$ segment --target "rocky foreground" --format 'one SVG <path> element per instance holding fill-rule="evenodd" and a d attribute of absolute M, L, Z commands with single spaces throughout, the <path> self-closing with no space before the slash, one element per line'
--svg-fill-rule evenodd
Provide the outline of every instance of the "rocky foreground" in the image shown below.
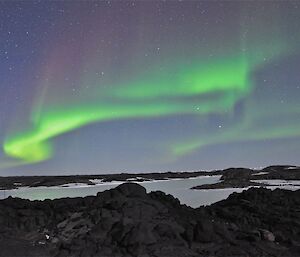
<path fill-rule="evenodd" d="M 271 256 L 294 257 L 300 256 L 300 191 L 290 191 L 278 189 L 273 191 L 262 188 L 252 188 L 239 194 L 235 192 L 227 199 L 206 207 L 202 207 L 195 209 L 180 204 L 178 200 L 173 197 L 162 192 L 152 192 L 147 194 L 145 189 L 140 185 L 132 183 L 125 183 L 116 188 L 100 193 L 96 196 L 39 201 L 33 201 L 10 198 L 0 201 L 0 257 L 64 256 L 68 257 L 77 256 L 87 257 L 91 256 L 112 257 L 181 257 L 188 256 L 227 257 L 240 256 L 247 257 Z"/>

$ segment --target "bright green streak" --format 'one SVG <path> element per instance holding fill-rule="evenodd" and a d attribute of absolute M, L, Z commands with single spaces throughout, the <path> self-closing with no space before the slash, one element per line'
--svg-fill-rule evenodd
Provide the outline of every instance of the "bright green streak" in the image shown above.
<path fill-rule="evenodd" d="M 8 137 L 4 143 L 4 150 L 6 154 L 27 163 L 33 163 L 42 161 L 50 158 L 53 154 L 53 150 L 49 140 L 57 136 L 94 122 L 105 121 L 117 119 L 150 117 L 154 117 L 177 114 L 180 113 L 189 114 L 193 113 L 197 114 L 220 113 L 231 110 L 236 102 L 247 95 L 250 90 L 250 84 L 247 77 L 249 68 L 245 58 L 226 58 L 206 64 L 194 64 L 193 67 L 179 68 L 169 71 L 163 74 L 159 73 L 152 74 L 152 79 L 144 80 L 143 78 L 130 84 L 115 86 L 99 100 L 100 104 L 94 105 L 86 105 L 74 107 L 70 106 L 60 108 L 46 112 L 43 112 L 35 122 L 35 126 L 31 131 Z M 189 97 L 198 97 L 204 96 L 200 102 L 190 101 Z M 108 97 L 115 99 L 119 103 L 115 104 L 105 102 Z"/>
<path fill-rule="evenodd" d="M 157 74 L 150 74 L 147 81 L 141 80 L 134 82 L 131 84 L 116 89 L 113 93 L 116 97 L 131 99 L 151 99 L 165 97 L 173 97 L 178 96 L 182 97 L 189 96 L 201 95 L 219 92 L 235 92 L 245 94 L 249 92 L 248 72 L 249 70 L 248 64 L 244 56 L 239 57 L 232 57 L 203 62 L 194 64 L 190 67 L 181 68 L 179 65 L 171 70 L 166 72 L 157 72 Z"/>
<path fill-rule="evenodd" d="M 300 123 L 296 124 L 282 124 L 281 126 L 273 127 L 268 128 L 270 129 L 262 128 L 254 128 L 254 127 L 250 130 L 246 127 L 242 127 L 238 126 L 227 131 L 212 136 L 208 136 L 204 139 L 194 139 L 189 142 L 178 144 L 172 146 L 172 151 L 176 156 L 180 156 L 185 155 L 192 152 L 197 149 L 210 145 L 222 144 L 230 142 L 243 142 L 255 140 L 271 139 L 282 138 L 288 138 L 298 136 L 300 136 Z"/>
<path fill-rule="evenodd" d="M 242 121 L 234 126 L 232 126 L 233 124 L 228 128 L 225 127 L 218 133 L 213 134 L 204 138 L 193 138 L 184 142 L 178 143 L 171 146 L 171 150 L 175 156 L 182 156 L 209 145 L 214 145 L 227 143 L 242 142 L 267 139 L 288 138 L 300 136 L 300 124 L 297 119 L 289 119 L 289 122 L 280 121 L 275 124 L 271 124 L 270 120 L 279 117 L 289 117 L 292 113 L 295 117 L 300 115 L 300 104 L 297 105 L 291 104 L 282 109 L 278 104 L 272 104 L 272 109 L 267 109 L 252 102 L 246 109 L 247 111 L 244 116 Z M 261 121 L 268 123 L 263 126 L 259 125 Z"/>

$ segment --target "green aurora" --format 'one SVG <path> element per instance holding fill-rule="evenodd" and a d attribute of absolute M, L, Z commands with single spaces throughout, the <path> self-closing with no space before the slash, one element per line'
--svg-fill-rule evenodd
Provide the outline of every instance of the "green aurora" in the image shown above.
<path fill-rule="evenodd" d="M 232 111 L 236 103 L 251 93 L 252 84 L 250 80 L 250 74 L 258 64 L 248 63 L 244 55 L 236 57 L 225 57 L 213 61 L 195 64 L 191 68 L 183 69 L 172 69 L 165 74 L 152 74 L 153 79 L 148 81 L 140 80 L 136 81 L 131 84 L 113 87 L 112 91 L 107 91 L 100 99 L 101 103 L 96 105 L 70 106 L 65 106 L 55 111 L 45 112 L 36 119 L 32 130 L 8 137 L 4 143 L 4 150 L 7 155 L 20 160 L 16 164 L 35 163 L 49 159 L 53 154 L 53 148 L 51 144 L 51 139 L 62 134 L 94 122 L 102 122 L 117 119 L 155 117 L 179 114 L 177 113 L 203 115 L 215 113 L 224 113 Z M 242 137 L 236 131 L 232 130 L 227 137 L 226 132 L 220 138 L 216 137 L 199 142 L 187 143 L 174 147 L 171 151 L 178 155 L 185 154 L 202 146 L 234 139 L 238 140 Z M 116 98 L 120 103 L 105 103 L 105 98 Z M 255 133 L 248 136 L 252 139 L 260 139 L 262 135 Z M 202 97 L 199 101 L 191 100 L 190 97 Z M 168 74 L 176 74 L 171 76 Z"/>
<path fill-rule="evenodd" d="M 153 16 L 140 5 L 136 13 L 144 17 L 131 22 L 127 14 L 115 19 L 116 25 L 103 23 L 113 15 L 102 10 L 98 16 L 75 15 L 82 11 L 79 7 L 69 8 L 71 14 L 81 18 L 76 29 L 72 22 L 63 23 L 67 17 L 56 20 L 68 32 L 59 34 L 55 31 L 47 36 L 56 40 L 40 43 L 40 48 L 50 53 L 36 60 L 40 79 L 36 84 L 27 84 L 30 97 L 26 95 L 26 89 L 21 90 L 29 102 L 24 103 L 25 114 L 17 108 L 3 137 L 3 150 L 5 158 L 0 165 L 0 169 L 39 163 L 54 158 L 57 151 L 55 143 L 56 138 L 94 123 L 102 123 L 116 120 L 145 119 L 183 116 L 196 117 L 199 121 L 199 132 L 195 132 L 194 128 L 189 128 L 194 132 L 184 134 L 161 143 L 158 148 L 165 150 L 170 157 L 176 160 L 210 146 L 242 142 L 291 138 L 300 136 L 300 123 L 298 118 L 300 114 L 300 101 L 291 101 L 293 96 L 283 105 L 279 105 L 273 94 L 259 102 L 254 94 L 260 89 L 254 75 L 272 63 L 299 54 L 299 35 L 295 32 L 298 28 L 293 20 L 299 18 L 282 16 L 290 7 L 283 11 L 276 4 L 266 3 L 262 9 L 260 3 L 228 4 L 228 6 L 215 8 L 216 3 L 209 8 L 210 12 L 200 14 L 195 8 L 188 9 L 195 4 L 191 2 L 182 9 L 178 3 L 176 11 L 195 12 L 194 17 L 185 15 L 184 21 L 179 20 L 174 24 L 174 17 Z M 202 131 L 201 123 L 212 117 L 218 116 L 225 120 L 235 116 L 236 109 L 242 103 L 243 107 L 238 121 L 232 122 L 230 126 L 222 125 L 219 130 L 214 119 L 208 131 Z M 126 33 L 121 31 L 120 20 L 124 16 L 128 26 L 124 26 Z M 158 48 L 150 39 L 156 39 L 160 44 Z M 109 74 L 100 78 L 102 69 Z M 225 18 L 221 23 L 218 19 L 223 14 Z M 121 59 L 115 62 L 111 61 L 115 56 Z M 73 93 L 72 79 L 76 80 Z M 157 54 L 150 58 L 148 52 Z M 161 25 L 160 29 L 155 27 L 155 23 Z M 113 49 L 111 41 L 118 47 Z M 212 17 L 216 17 L 216 22 L 211 21 Z M 217 15 L 210 15 L 214 10 Z M 171 11 L 167 6 L 165 12 Z M 132 28 L 131 34 L 126 30 Z M 72 23 L 71 28 L 65 25 Z M 266 17 L 266 9 L 270 16 Z M 90 137 L 98 137 L 95 133 Z M 116 13 L 121 8 L 115 8 Z"/>

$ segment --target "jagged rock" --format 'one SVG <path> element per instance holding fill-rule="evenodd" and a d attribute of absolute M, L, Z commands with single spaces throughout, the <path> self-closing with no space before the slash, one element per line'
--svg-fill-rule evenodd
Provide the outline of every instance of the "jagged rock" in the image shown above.
<path fill-rule="evenodd" d="M 261 237 L 265 240 L 272 242 L 276 241 L 275 240 L 275 237 L 273 233 L 269 231 L 264 229 L 260 229 Z"/>
<path fill-rule="evenodd" d="M 162 192 L 152 192 L 148 194 L 142 186 L 131 183 L 126 183 L 114 189 L 103 192 L 94 197 L 61 199 L 50 201 L 30 201 L 10 198 L 0 201 L 0 250 L 0 256 L 21 257 L 28 256 L 51 257 L 90 257 L 94 256 L 109 257 L 184 257 L 201 257 L 266 256 L 295 257 L 298 252 L 300 243 L 300 190 L 293 192 L 285 190 L 250 189 L 239 194 L 234 193 L 227 199 L 206 207 L 195 209 L 183 205 L 175 198 Z"/>

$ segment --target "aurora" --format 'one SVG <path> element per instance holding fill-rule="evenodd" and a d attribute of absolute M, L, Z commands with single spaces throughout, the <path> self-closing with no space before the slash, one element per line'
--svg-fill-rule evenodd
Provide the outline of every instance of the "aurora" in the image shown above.
<path fill-rule="evenodd" d="M 203 65 L 199 69 L 191 68 L 184 72 L 177 69 L 178 73 L 174 78 L 163 78 L 154 73 L 153 77 L 161 79 L 143 83 L 142 80 L 129 85 L 113 87 L 122 89 L 110 92 L 102 98 L 110 98 L 115 96 L 121 100 L 131 99 L 130 101 L 120 104 L 107 104 L 91 106 L 73 107 L 66 111 L 62 109 L 55 112 L 43 114 L 36 122 L 36 128 L 30 131 L 11 138 L 4 142 L 4 150 L 8 155 L 19 159 L 25 163 L 39 162 L 51 157 L 52 153 L 52 149 L 50 139 L 56 136 L 81 127 L 89 123 L 117 119 L 121 119 L 133 117 L 140 117 L 172 115 L 178 113 L 203 115 L 214 113 L 222 113 L 226 111 L 231 111 L 235 104 L 244 97 L 251 91 L 251 84 L 248 77 L 251 71 L 243 57 L 237 58 L 233 58 L 227 57 L 222 60 L 218 60 L 214 63 Z M 199 101 L 191 101 L 188 96 L 204 97 Z M 165 96 L 172 97 L 177 96 L 176 102 L 163 99 Z M 174 74 L 174 71 L 170 70 L 166 74 Z M 145 99 L 150 101 L 140 104 Z"/>
<path fill-rule="evenodd" d="M 41 161 L 51 157 L 52 151 L 51 143 L 48 140 L 54 137 L 93 122 L 134 117 L 141 117 L 170 115 L 178 113 L 193 113 L 201 115 L 205 114 L 221 112 L 232 109 L 236 101 L 246 95 L 248 91 L 246 65 L 238 59 L 228 61 L 227 63 L 225 59 L 223 65 L 217 64 L 212 64 L 210 68 L 204 67 L 204 70 L 195 71 L 180 74 L 179 78 L 175 78 L 176 84 L 174 84 L 166 78 L 161 81 L 150 81 L 147 86 L 140 82 L 136 82 L 132 85 L 126 86 L 124 92 L 113 92 L 104 97 L 112 97 L 114 93 L 122 100 L 127 98 L 131 98 L 130 102 L 119 104 L 106 104 L 93 106 L 71 107 L 69 111 L 61 110 L 51 113 L 43 114 L 40 119 L 36 121 L 37 125 L 33 130 L 17 136 L 13 136 L 4 143 L 4 149 L 7 154 L 28 163 Z M 193 102 L 188 99 L 189 96 L 200 96 L 210 94 L 221 94 L 219 96 L 209 99 L 209 101 Z M 169 94 L 179 96 L 176 102 L 172 101 L 166 101 L 161 98 Z M 147 103 L 140 104 L 140 101 L 148 98 L 152 99 Z"/>
<path fill-rule="evenodd" d="M 145 164 L 151 159 L 145 170 L 183 167 L 184 163 L 193 168 L 200 164 L 198 158 L 205 160 L 212 158 L 209 148 L 226 153 L 226 148 L 236 144 L 250 145 L 255 144 L 266 149 L 278 141 L 299 140 L 300 134 L 299 77 L 294 69 L 300 63 L 298 25 L 300 20 L 292 3 L 228 3 L 224 4 L 203 2 L 173 3 L 106 2 L 100 3 L 48 3 L 45 20 L 29 32 L 29 23 L 24 22 L 22 30 L 8 31 L 7 36 L 18 40 L 17 33 L 21 33 L 25 43 L 16 43 L 3 54 L 15 51 L 16 55 L 7 60 L 8 71 L 4 80 L 3 99 L 0 111 L 6 125 L 0 127 L 3 152 L 1 156 L 0 169 L 6 172 L 24 167 L 35 169 L 62 169 L 91 162 L 89 167 L 97 169 L 101 160 L 105 163 L 101 169 L 121 169 L 107 159 L 83 157 L 84 153 L 93 157 L 92 150 L 85 146 L 82 151 L 70 146 L 64 147 L 65 141 L 85 145 L 85 141 L 93 139 L 93 147 L 106 149 L 116 152 L 120 145 L 111 134 L 111 145 L 103 141 L 101 128 L 108 126 L 114 131 L 124 131 L 124 146 L 131 146 L 116 158 L 124 155 L 128 169 L 137 169 L 133 156 L 144 152 Z M 134 136 L 130 130 L 130 121 L 139 125 L 140 138 Z M 22 6 L 29 12 L 36 8 L 32 4 Z M 63 151 L 63 155 L 74 154 L 81 157 L 58 157 Z M 246 161 L 245 167 L 251 162 L 248 155 L 241 158 Z M 44 30 L 42 38 L 35 36 Z M 22 63 L 17 59 L 25 56 Z M 27 19 L 38 22 L 27 15 Z M 276 153 L 270 158 L 277 159 Z M 12 7 L 7 4 L 7 12 Z M 5 29 L 9 29 L 8 24 L 4 24 Z"/>

